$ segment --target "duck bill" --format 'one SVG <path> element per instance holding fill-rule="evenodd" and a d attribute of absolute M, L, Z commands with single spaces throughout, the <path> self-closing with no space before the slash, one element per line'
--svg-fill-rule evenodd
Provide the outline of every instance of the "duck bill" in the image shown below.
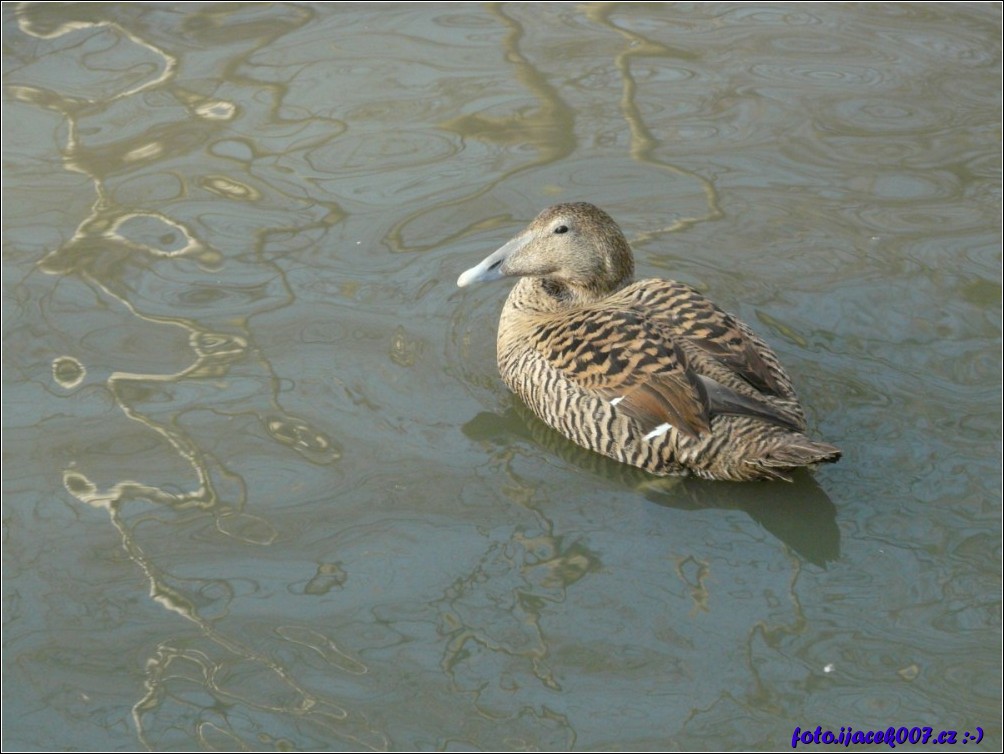
<path fill-rule="evenodd" d="M 472 283 L 488 282 L 500 279 L 506 276 L 505 262 L 528 243 L 530 236 L 517 236 L 498 249 L 477 265 L 467 270 L 460 275 L 457 281 L 458 287 L 464 287 Z"/>

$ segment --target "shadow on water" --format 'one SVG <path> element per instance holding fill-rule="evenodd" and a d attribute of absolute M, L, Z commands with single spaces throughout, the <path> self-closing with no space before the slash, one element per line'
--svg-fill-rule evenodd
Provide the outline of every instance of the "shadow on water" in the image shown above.
<path fill-rule="evenodd" d="M 635 490 L 647 500 L 659 506 L 684 510 L 716 509 L 727 510 L 742 510 L 804 560 L 821 567 L 839 558 L 840 537 L 834 504 L 809 472 L 802 470 L 794 475 L 791 484 L 760 482 L 742 483 L 705 481 L 691 478 L 658 477 L 577 446 L 539 420 L 520 402 L 500 414 L 483 411 L 463 426 L 463 431 L 471 440 L 506 446 L 515 441 L 528 441 L 590 473 Z"/>

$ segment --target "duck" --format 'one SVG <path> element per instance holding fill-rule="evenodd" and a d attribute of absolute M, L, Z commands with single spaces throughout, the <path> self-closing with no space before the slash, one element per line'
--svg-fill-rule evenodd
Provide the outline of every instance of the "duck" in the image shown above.
<path fill-rule="evenodd" d="M 788 480 L 796 469 L 839 461 L 842 452 L 834 445 L 809 438 L 803 409 L 791 380 L 773 350 L 748 325 L 722 309 L 691 286 L 676 281 L 652 278 L 635 281 L 633 252 L 620 227 L 607 213 L 588 202 L 556 204 L 542 211 L 525 229 L 458 278 L 457 286 L 516 278 L 500 314 L 497 338 L 497 363 L 503 381 L 542 421 L 578 445 L 659 476 L 690 476 L 723 481 Z"/>

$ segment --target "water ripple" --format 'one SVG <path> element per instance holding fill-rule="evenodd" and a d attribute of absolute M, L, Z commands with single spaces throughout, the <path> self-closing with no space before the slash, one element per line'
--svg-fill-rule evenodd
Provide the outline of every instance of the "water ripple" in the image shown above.
<path fill-rule="evenodd" d="M 14 712 L 4 734 L 15 748 L 539 749 L 776 748 L 784 726 L 816 724 L 822 708 L 850 723 L 939 712 L 945 724 L 999 717 L 999 615 L 1000 347 L 1000 16 L 989 4 L 430 4 L 5 3 L 5 432 L 10 618 L 3 637 Z M 457 291 L 454 280 L 549 203 L 576 199 L 599 202 L 620 221 L 637 251 L 639 273 L 690 280 L 751 322 L 780 350 L 822 434 L 846 448 L 843 462 L 781 488 L 655 480 L 572 445 L 521 409 L 498 378 L 493 341 L 506 286 Z"/>
<path fill-rule="evenodd" d="M 863 87 L 877 87 L 886 83 L 886 74 L 878 68 L 859 66 L 851 66 L 844 62 L 827 65 L 809 65 L 800 62 L 787 64 L 777 63 L 765 63 L 752 65 L 749 72 L 765 80 L 779 83 L 789 81 L 814 85 L 828 89 L 844 86 L 856 91 Z"/>

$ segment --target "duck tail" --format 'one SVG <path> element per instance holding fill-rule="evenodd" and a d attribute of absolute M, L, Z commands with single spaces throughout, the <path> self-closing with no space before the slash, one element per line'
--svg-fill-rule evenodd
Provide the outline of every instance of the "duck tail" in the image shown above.
<path fill-rule="evenodd" d="M 800 467 L 812 467 L 820 463 L 832 463 L 838 461 L 842 454 L 840 449 L 828 443 L 810 440 L 800 435 L 796 435 L 786 442 L 771 448 L 755 459 L 751 459 L 747 462 L 756 468 L 763 478 L 791 481 L 786 473 Z"/>

